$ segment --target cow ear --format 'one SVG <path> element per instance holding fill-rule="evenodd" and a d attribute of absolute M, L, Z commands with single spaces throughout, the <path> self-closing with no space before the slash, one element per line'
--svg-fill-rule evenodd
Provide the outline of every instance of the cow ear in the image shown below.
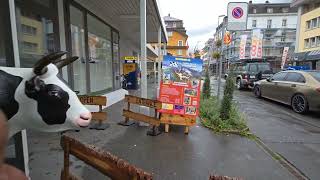
<path fill-rule="evenodd" d="M 40 79 L 40 78 L 36 76 L 36 77 L 33 78 L 27 81 L 26 80 L 25 87 L 25 92 L 28 97 L 36 99 L 36 98 L 40 91 L 44 90 L 45 86 L 45 85 L 44 81 Z"/>

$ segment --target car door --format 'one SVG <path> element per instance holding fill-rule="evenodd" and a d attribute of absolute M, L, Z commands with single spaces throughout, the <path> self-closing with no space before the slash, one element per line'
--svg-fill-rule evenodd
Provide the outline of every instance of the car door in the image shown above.
<path fill-rule="evenodd" d="M 276 74 L 272 76 L 273 77 L 268 80 L 270 81 L 265 82 L 262 86 L 261 88 L 262 96 L 272 99 L 276 99 L 275 100 L 278 98 L 279 94 L 278 95 L 280 88 L 279 83 L 283 82 L 287 74 L 287 72 L 280 72 Z"/>
<path fill-rule="evenodd" d="M 279 97 L 280 101 L 287 104 L 291 104 L 291 97 L 297 92 L 305 86 L 305 82 L 306 82 L 305 78 L 301 73 L 295 72 L 288 72 L 288 74 L 285 79 L 279 86 L 281 86 L 281 89 L 279 93 Z"/>

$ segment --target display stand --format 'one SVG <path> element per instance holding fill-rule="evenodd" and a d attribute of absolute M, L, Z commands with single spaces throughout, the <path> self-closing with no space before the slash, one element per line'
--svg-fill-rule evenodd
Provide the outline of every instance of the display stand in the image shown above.
<path fill-rule="evenodd" d="M 169 131 L 169 126 L 172 125 L 176 125 L 185 126 L 185 130 L 184 133 L 187 134 L 189 133 L 189 130 L 191 126 L 195 126 L 196 124 L 196 117 L 191 117 L 182 115 L 178 115 L 166 114 L 162 113 L 160 117 L 160 120 L 161 124 L 165 124 L 165 132 L 168 133 Z"/>

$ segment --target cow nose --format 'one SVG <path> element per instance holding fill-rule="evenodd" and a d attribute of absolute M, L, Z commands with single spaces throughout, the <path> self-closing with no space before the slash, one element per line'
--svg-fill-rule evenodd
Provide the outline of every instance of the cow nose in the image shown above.
<path fill-rule="evenodd" d="M 92 116 L 91 113 L 83 113 L 85 114 L 81 114 L 80 117 L 81 119 L 86 120 L 91 120 Z"/>

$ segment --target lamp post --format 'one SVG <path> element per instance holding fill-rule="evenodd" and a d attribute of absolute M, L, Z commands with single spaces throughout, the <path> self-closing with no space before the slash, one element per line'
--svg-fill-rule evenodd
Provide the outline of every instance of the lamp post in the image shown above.
<path fill-rule="evenodd" d="M 220 101 L 220 96 L 221 82 L 222 66 L 222 61 L 221 57 L 223 52 L 222 44 L 224 43 L 221 43 L 221 46 L 219 50 L 220 52 L 219 67 L 219 74 L 218 72 L 218 68 L 215 70 L 217 70 L 216 72 L 218 75 L 218 82 L 217 97 L 219 103 Z M 225 15 L 221 15 L 219 16 L 218 17 L 218 26 L 220 25 L 219 22 L 219 21 L 221 17 L 225 17 Z M 222 40 L 222 39 L 224 35 L 222 32 L 221 42 Z M 221 28 L 221 31 L 223 31 L 223 28 Z"/>

